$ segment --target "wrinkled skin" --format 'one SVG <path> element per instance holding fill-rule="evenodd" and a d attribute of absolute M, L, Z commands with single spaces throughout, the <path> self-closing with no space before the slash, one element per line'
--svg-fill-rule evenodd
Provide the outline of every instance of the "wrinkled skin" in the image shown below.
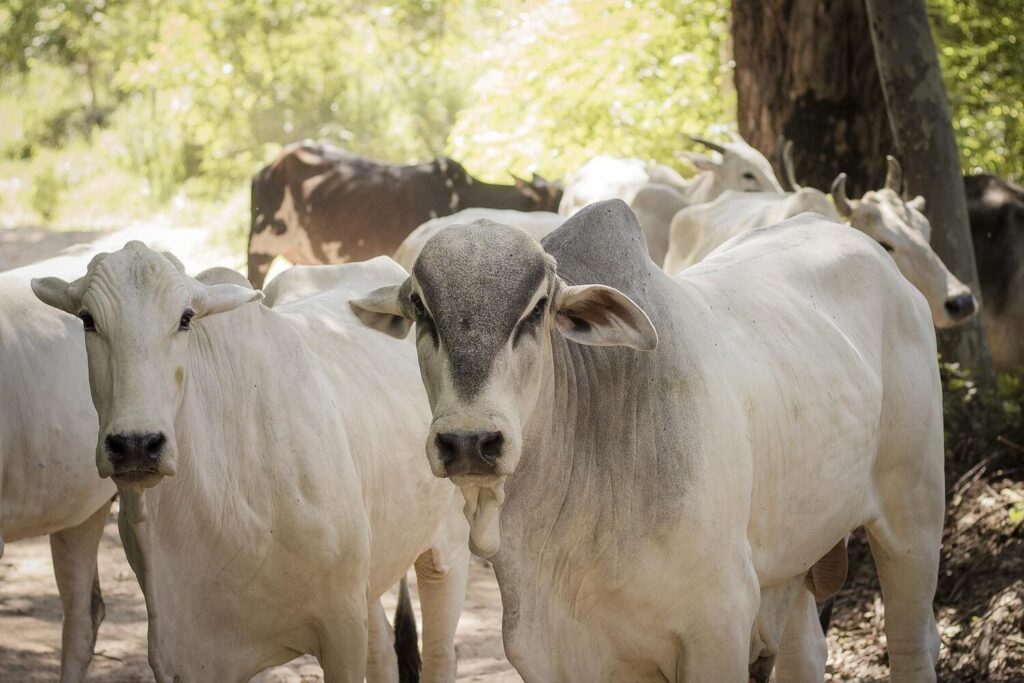
<path fill-rule="evenodd" d="M 884 589 L 892 681 L 934 681 L 939 642 L 932 606 L 937 575 L 944 506 L 941 392 L 935 358 L 935 334 L 926 305 L 879 246 L 857 231 L 810 215 L 750 232 L 673 280 L 650 262 L 640 228 L 624 203 L 613 201 L 592 205 L 545 238 L 543 246 L 511 228 L 482 223 L 444 231 L 427 244 L 406 281 L 352 302 L 363 323 L 401 337 L 415 320 L 420 369 L 435 417 L 426 444 L 431 469 L 461 487 L 475 551 L 492 558 L 502 593 L 505 652 L 525 680 L 745 681 L 757 660 L 775 658 L 792 681 L 824 669 L 822 640 L 804 575 L 855 527 L 865 525 Z"/>

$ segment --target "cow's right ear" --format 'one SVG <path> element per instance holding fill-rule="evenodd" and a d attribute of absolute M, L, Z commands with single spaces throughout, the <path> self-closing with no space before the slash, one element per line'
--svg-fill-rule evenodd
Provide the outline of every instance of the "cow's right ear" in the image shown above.
<path fill-rule="evenodd" d="M 413 319 L 403 302 L 408 296 L 410 290 L 409 279 L 401 285 L 393 285 L 380 288 L 363 297 L 350 300 L 350 307 L 363 324 L 369 327 L 383 332 L 399 339 L 405 338 L 412 324 Z"/>
<path fill-rule="evenodd" d="M 79 281 L 71 283 L 56 277 L 46 277 L 42 278 L 32 278 L 31 287 L 36 297 L 45 304 L 74 315 L 78 315 L 81 305 L 81 294 L 76 286 Z"/>
<path fill-rule="evenodd" d="M 687 152 L 683 152 L 682 155 L 687 159 L 700 171 L 716 171 L 719 167 L 719 163 L 708 157 L 699 153 Z"/>

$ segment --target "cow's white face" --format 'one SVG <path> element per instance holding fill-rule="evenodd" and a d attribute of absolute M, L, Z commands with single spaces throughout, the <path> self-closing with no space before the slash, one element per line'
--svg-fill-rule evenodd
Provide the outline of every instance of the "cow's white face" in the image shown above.
<path fill-rule="evenodd" d="M 920 197 L 904 202 L 894 190 L 886 188 L 866 193 L 860 200 L 847 201 L 848 208 L 841 209 L 848 219 L 851 226 L 860 230 L 875 240 L 892 256 L 902 273 L 925 297 L 929 304 L 934 324 L 937 328 L 950 328 L 968 320 L 978 311 L 977 303 L 970 289 L 952 274 L 930 246 L 931 229 L 930 224 L 923 214 L 924 200 Z"/>
<path fill-rule="evenodd" d="M 721 155 L 719 161 L 697 153 L 686 153 L 685 155 L 699 170 L 713 173 L 720 191 L 731 190 L 746 192 L 767 192 L 784 193 L 783 189 L 766 157 L 739 136 L 734 134 L 730 143 L 720 145 L 698 138 L 693 139 L 709 147 Z"/>
<path fill-rule="evenodd" d="M 657 335 L 647 315 L 620 291 L 600 285 L 569 286 L 558 278 L 555 263 L 526 232 L 482 220 L 467 226 L 453 226 L 429 240 L 413 267 L 413 275 L 403 285 L 384 288 L 351 303 L 357 315 L 368 325 L 402 337 L 415 320 L 420 371 L 434 415 L 425 449 L 434 475 L 449 478 L 463 491 L 475 552 L 487 557 L 498 551 L 498 514 L 504 498 L 504 480 L 522 464 L 524 427 L 538 417 L 536 410 L 547 367 L 551 368 L 552 342 L 555 332 L 576 343 L 595 345 L 621 345 L 650 350 L 657 345 Z"/>
<path fill-rule="evenodd" d="M 95 256 L 84 277 L 70 284 L 56 277 L 33 280 L 32 287 L 40 301 L 78 316 L 84 324 L 91 393 L 101 424 L 95 453 L 100 477 L 112 477 L 119 487 L 149 487 L 176 473 L 177 457 L 174 418 L 181 403 L 188 374 L 188 350 L 194 320 L 206 315 L 228 310 L 263 297 L 260 291 L 236 285 L 206 286 L 184 274 L 181 264 L 171 256 L 154 252 L 139 242 L 129 242 L 121 251 Z"/>

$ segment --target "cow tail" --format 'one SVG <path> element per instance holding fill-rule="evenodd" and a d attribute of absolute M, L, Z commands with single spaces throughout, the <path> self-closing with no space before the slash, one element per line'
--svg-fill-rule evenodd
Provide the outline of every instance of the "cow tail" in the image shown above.
<path fill-rule="evenodd" d="M 399 595 L 394 620 L 394 629 L 395 639 L 394 646 L 397 658 L 400 683 L 418 683 L 420 679 L 421 659 L 418 647 L 416 618 L 412 606 L 407 579 L 404 575 L 400 582 Z"/>

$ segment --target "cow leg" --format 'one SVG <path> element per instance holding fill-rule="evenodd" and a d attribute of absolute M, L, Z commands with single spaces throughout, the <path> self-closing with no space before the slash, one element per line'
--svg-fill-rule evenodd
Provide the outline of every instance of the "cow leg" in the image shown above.
<path fill-rule="evenodd" d="M 700 602 L 686 608 L 687 627 L 676 658 L 675 675 L 667 677 L 676 683 L 692 681 L 714 681 L 724 683 L 747 683 L 749 679 L 749 661 L 752 631 L 759 608 L 760 592 L 756 575 L 748 562 L 737 563 L 734 555 L 728 560 L 708 559 L 708 565 L 721 569 L 720 573 L 707 575 L 704 580 L 692 586 L 687 595 L 701 595 Z M 703 583 L 703 595 L 699 590 Z"/>
<path fill-rule="evenodd" d="M 368 608 L 365 593 L 346 599 L 342 598 L 333 612 L 333 620 L 325 626 L 319 635 L 321 644 L 320 663 L 324 671 L 324 683 L 363 683 L 367 667 L 368 643 Z"/>
<path fill-rule="evenodd" d="M 422 553 L 415 563 L 423 623 L 422 680 L 428 683 L 450 683 L 455 681 L 457 665 L 454 643 L 455 633 L 463 607 L 467 584 L 470 554 L 468 544 L 468 528 L 463 515 L 460 519 L 454 519 L 452 525 L 444 521 L 434 548 Z M 461 523 L 461 527 L 453 529 L 446 528 Z"/>
<path fill-rule="evenodd" d="M 399 677 L 394 648 L 394 635 L 381 602 L 377 600 L 372 603 L 369 609 L 368 632 L 368 651 L 366 679 L 368 683 L 398 683 Z"/>
<path fill-rule="evenodd" d="M 825 678 L 827 655 L 827 643 L 818 618 L 817 606 L 812 593 L 801 585 L 791 609 L 776 659 L 776 683 L 821 683 Z"/>
<path fill-rule="evenodd" d="M 99 627 L 105 613 L 98 577 L 97 560 L 98 546 L 111 504 L 108 500 L 81 525 L 50 534 L 51 552 L 57 585 L 63 609 L 62 647 L 60 681 L 66 683 L 83 681 L 92 657 Z"/>

